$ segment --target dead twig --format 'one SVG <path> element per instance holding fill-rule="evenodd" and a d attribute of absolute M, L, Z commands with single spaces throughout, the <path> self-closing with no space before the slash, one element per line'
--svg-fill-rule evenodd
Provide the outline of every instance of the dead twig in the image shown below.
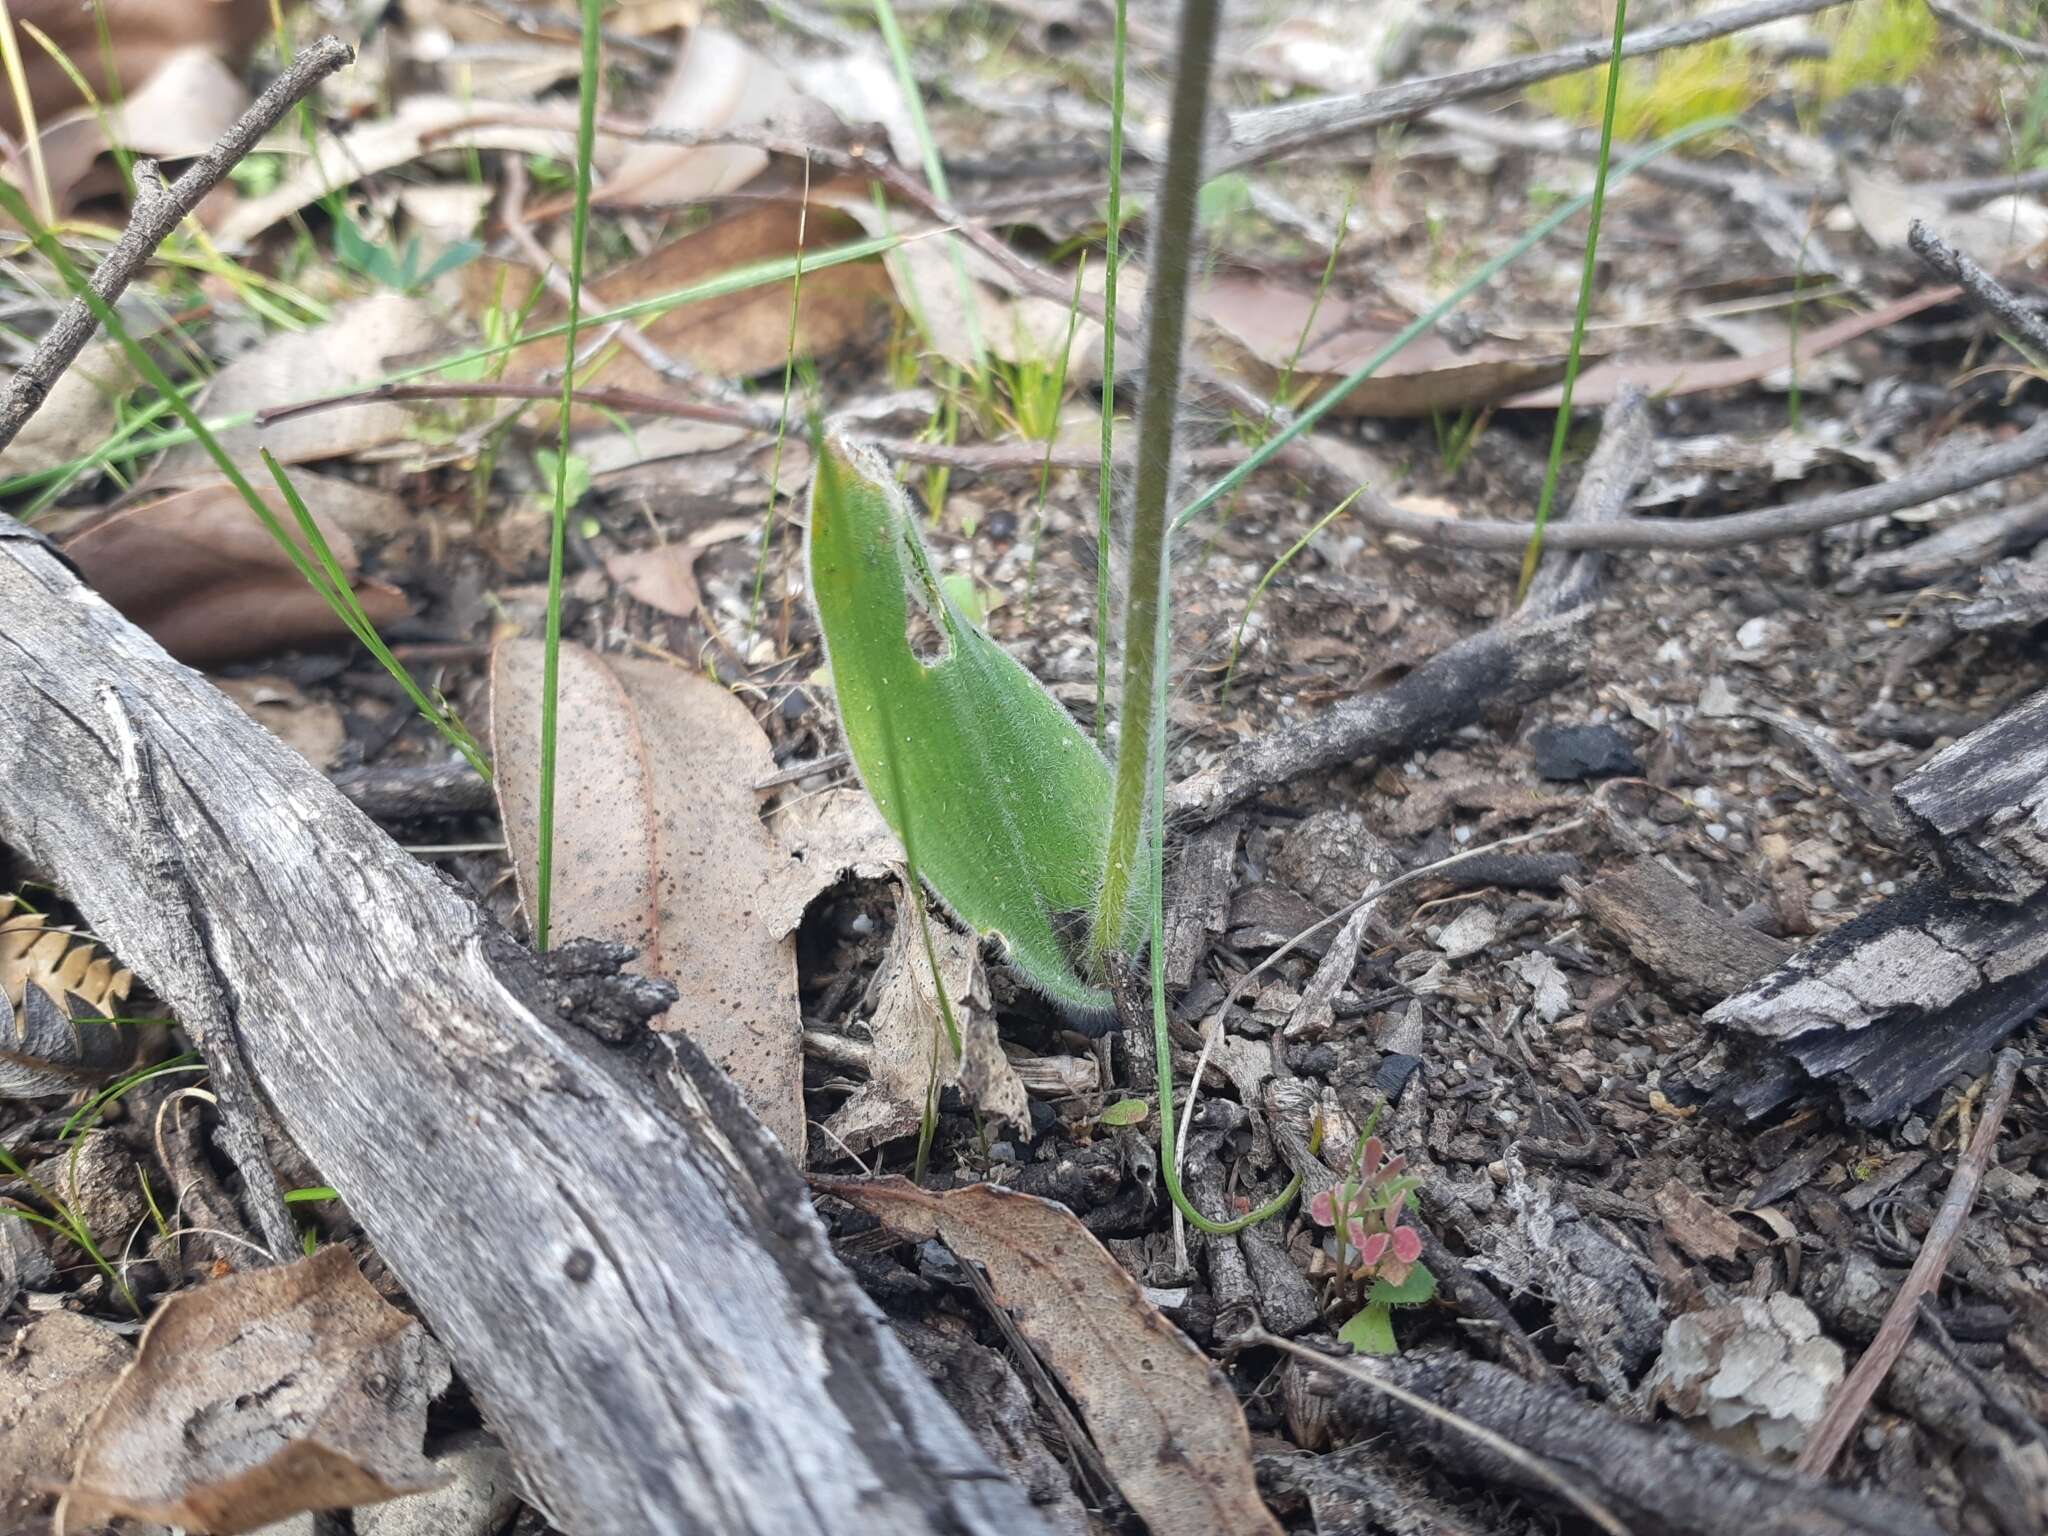
<path fill-rule="evenodd" d="M 1514 91 L 1545 80 L 1606 64 L 1612 41 L 1602 37 L 1472 70 L 1409 82 L 1369 92 L 1327 97 L 1234 113 L 1229 117 L 1226 143 L 1209 174 L 1218 174 L 1398 122 L 1410 121 L 1451 103 Z M 1631 58 L 1682 47 L 1782 20 L 1834 8 L 1847 0 L 1754 0 L 1686 21 L 1630 33 L 1622 47 L 1623 56 Z"/>
<path fill-rule="evenodd" d="M 1584 557 L 1547 559 L 1515 619 L 1489 628 L 1447 647 L 1385 690 L 1349 699 L 1294 725 L 1255 737 L 1169 791 L 1169 814 L 1182 822 L 1204 822 L 1301 775 L 1439 740 L 1477 718 L 1483 709 L 1524 703 L 1548 694 L 1583 672 L 1601 561 Z M 1564 535 L 1604 532 L 1627 504 L 1650 469 L 1650 436 L 1645 398 L 1630 389 L 1608 409 L 1602 436 L 1566 518 L 1553 524 L 1545 537 L 1550 551 L 1586 547 Z M 1372 520 L 1385 505 L 1367 494 L 1358 498 Z"/>
<path fill-rule="evenodd" d="M 2021 1061 L 2020 1052 L 2009 1047 L 1998 1053 L 1978 1124 L 1957 1164 L 1947 1191 L 1914 1264 L 1873 1340 L 1814 1428 L 1797 1463 L 1798 1471 L 1815 1476 L 1826 1475 L 1855 1429 L 1869 1403 L 1914 1331 L 1921 1298 L 1935 1292 L 1993 1155 L 2000 1126 L 2014 1090 Z"/>
<path fill-rule="evenodd" d="M 2048 417 L 2016 437 L 1968 455 L 1943 456 L 1942 461 L 1882 483 L 1853 491 L 1815 497 L 1778 507 L 1696 521 L 1633 518 L 1598 526 L 1554 525 L 1544 533 L 1547 549 L 1707 551 L 1799 537 L 1907 509 L 2048 464 Z M 1534 532 L 1534 523 L 1450 520 L 1414 513 L 1368 497 L 1358 499 L 1361 519 L 1380 529 L 1400 533 L 1432 547 L 1521 552 Z"/>
<path fill-rule="evenodd" d="M 136 203 L 122 237 L 91 278 L 91 290 L 111 308 L 160 246 L 203 199 L 317 83 L 355 59 L 352 48 L 329 35 L 304 49 L 293 63 L 186 173 L 167 189 L 153 160 L 135 162 Z M 27 363 L 15 372 L 0 394 L 0 450 L 5 448 L 33 416 L 98 328 L 91 308 L 81 296 L 67 305 Z"/>
<path fill-rule="evenodd" d="M 1473 1439 L 1526 1474 L 1533 1481 L 1552 1490 L 1611 1536 L 1630 1536 L 1630 1529 L 1604 1503 L 1563 1476 L 1552 1464 L 1532 1454 L 1496 1432 L 1380 1376 L 1354 1359 L 1333 1358 L 1261 1330 L 1254 1330 L 1241 1341 L 1250 1346 L 1276 1348 L 1309 1365 L 1338 1375 L 1397 1401 L 1404 1406 Z"/>
<path fill-rule="evenodd" d="M 2024 39 L 1990 25 L 1954 4 L 1936 0 L 1928 0 L 1928 8 L 1935 16 L 1973 37 L 2009 51 L 2022 59 L 2034 62 L 2048 62 L 2048 45 Z"/>
<path fill-rule="evenodd" d="M 601 332 L 586 350 L 586 355 L 594 356 L 614 339 L 662 379 L 699 393 L 712 396 L 759 427 L 775 431 L 776 413 L 749 401 L 729 383 L 708 377 L 661 348 L 630 320 L 620 320 Z M 506 234 L 551 291 L 567 303 L 573 294 L 568 276 L 542 247 L 526 219 L 525 202 L 528 181 L 523 159 L 516 155 L 505 156 L 505 193 L 500 205 L 500 219 Z M 593 309 L 613 308 L 590 283 L 583 284 L 583 302 Z"/>
<path fill-rule="evenodd" d="M 2023 338 L 2038 359 L 2048 359 L 2048 325 L 1976 261 L 1947 242 L 1924 221 L 1915 218 L 1909 227 L 1908 244 L 1923 262 L 1947 280 L 1962 287 L 1971 299 L 2001 324 Z"/>

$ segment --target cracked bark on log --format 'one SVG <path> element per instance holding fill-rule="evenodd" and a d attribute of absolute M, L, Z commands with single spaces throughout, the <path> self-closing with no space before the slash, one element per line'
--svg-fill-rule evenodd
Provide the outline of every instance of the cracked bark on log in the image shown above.
<path fill-rule="evenodd" d="M 1893 1118 L 1993 1048 L 2048 1002 L 2048 847 L 2041 828 L 2048 819 L 2048 691 L 2021 704 L 1937 755 L 1899 785 L 1894 795 L 1941 870 L 1804 948 L 1773 973 L 1709 1011 L 1707 1019 L 1770 1044 L 1765 1069 L 1725 1089 L 1721 1099 L 1752 1119 L 1767 1113 L 1807 1087 L 1807 1079 L 1832 1079 L 1843 1092 L 1851 1121 L 1869 1125 Z"/>
<path fill-rule="evenodd" d="M 55 875 L 95 931 L 179 1013 L 225 1003 L 216 1025 L 246 1065 L 249 1082 L 340 1193 L 452 1354 L 516 1458 L 533 1501 L 568 1532 L 1017 1532 L 1043 1529 L 1033 1509 L 964 1430 L 832 1255 L 798 1177 L 719 1071 L 676 1036 L 613 1052 L 558 1017 L 555 985 L 467 901 L 350 806 L 318 773 L 89 591 L 39 540 L 0 516 L 0 838 Z"/>

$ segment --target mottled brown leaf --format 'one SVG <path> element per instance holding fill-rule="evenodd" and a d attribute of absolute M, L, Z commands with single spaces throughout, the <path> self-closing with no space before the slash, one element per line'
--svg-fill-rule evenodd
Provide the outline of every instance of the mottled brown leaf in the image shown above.
<path fill-rule="evenodd" d="M 1278 1536 L 1280 1528 L 1259 1498 L 1251 1462 L 1249 1433 L 1236 1396 L 1199 1350 L 1160 1315 L 1122 1265 L 1062 1205 L 984 1184 L 933 1195 L 901 1178 L 849 1179 L 812 1177 L 813 1188 L 853 1203 L 908 1239 L 942 1238 L 960 1258 L 983 1265 L 996 1298 L 1075 1400 L 1121 1491 L 1156 1536 Z"/>
<path fill-rule="evenodd" d="M 380 1298 L 345 1247 L 332 1246 L 291 1265 L 232 1276 L 165 1301 L 143 1333 L 136 1359 L 115 1386 L 87 1434 L 62 1510 L 72 1527 L 120 1515 L 231 1536 L 307 1510 L 354 1507 L 437 1486 L 443 1479 L 420 1452 L 428 1405 L 450 1382 L 447 1356 L 417 1321 Z"/>

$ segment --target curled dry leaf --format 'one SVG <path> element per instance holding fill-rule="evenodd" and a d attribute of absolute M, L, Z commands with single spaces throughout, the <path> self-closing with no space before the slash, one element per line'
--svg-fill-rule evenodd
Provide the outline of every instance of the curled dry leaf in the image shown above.
<path fill-rule="evenodd" d="M 83 107 L 42 125 L 40 148 L 51 193 L 60 216 L 93 199 L 120 194 L 125 190 L 117 167 L 105 157 L 116 147 L 164 161 L 188 160 L 203 155 L 236 119 L 251 99 L 238 74 L 208 50 L 189 49 L 170 55 L 142 86 L 124 99 L 100 109 Z M 7 169 L 11 180 L 25 180 L 18 153 Z"/>
<path fill-rule="evenodd" d="M 86 1436 L 61 1513 L 78 1524 L 122 1515 L 230 1536 L 309 1510 L 348 1508 L 425 1490 L 446 1480 L 420 1453 L 428 1405 L 452 1379 L 446 1354 L 417 1321 L 380 1298 L 345 1247 L 331 1246 L 291 1265 L 236 1275 L 168 1299 L 144 1329 L 136 1358 L 110 1394 Z"/>
<path fill-rule="evenodd" d="M 551 922 L 555 938 L 594 937 L 624 942 L 640 951 L 632 969 L 674 981 L 681 994 L 664 1027 L 682 1029 L 733 1078 L 760 1118 L 801 1161 L 805 1132 L 793 933 L 810 898 L 865 856 L 852 846 L 845 818 L 811 827 L 809 846 L 783 840 L 763 826 L 754 785 L 776 771 L 767 740 L 740 699 L 693 669 L 652 660 L 606 656 L 565 644 L 560 657 L 560 707 Z M 532 920 L 537 887 L 540 712 L 543 648 L 538 641 L 512 640 L 495 648 L 491 678 L 491 729 L 497 792 L 524 907 Z"/>
<path fill-rule="evenodd" d="M 906 892 L 898 888 L 894 929 L 877 984 L 878 997 L 870 1027 L 873 1044 L 869 1079 L 825 1123 L 834 1152 L 858 1153 L 917 1130 L 932 1079 L 941 1087 L 958 1085 L 967 1099 L 989 1117 L 1028 1133 L 1029 1105 L 1026 1090 L 1000 1045 L 976 940 L 930 918 L 930 932 L 948 1002 L 962 1034 L 963 1054 L 956 1059 L 947 1037 L 917 911 Z"/>
<path fill-rule="evenodd" d="M 116 1017 L 133 984 L 131 973 L 111 959 L 94 942 L 71 931 L 49 927 L 42 914 L 17 910 L 14 895 L 0 895 L 0 987 L 8 1007 L 6 1037 L 0 1040 L 0 1099 L 67 1094 L 122 1067 L 133 1053 L 133 1042 L 118 1025 L 84 1022 L 89 1019 Z"/>
<path fill-rule="evenodd" d="M 644 550 L 611 555 L 605 560 L 607 574 L 632 598 L 674 618 L 689 618 L 701 608 L 701 594 L 693 567 L 699 550 L 694 544 L 667 543 Z"/>
<path fill-rule="evenodd" d="M 113 607 L 150 632 L 174 657 L 193 665 L 213 665 L 264 656 L 292 647 L 328 643 L 348 636 L 348 629 L 302 575 L 234 489 L 223 483 L 198 486 L 145 505 L 118 512 L 69 539 L 64 550 Z M 342 569 L 353 578 L 358 567 L 355 545 L 328 508 L 327 488 L 340 484 L 304 475 L 294 479 Z M 353 589 L 372 622 L 381 626 L 411 612 L 403 593 L 381 582 L 356 581 Z M 289 529 L 293 513 L 275 488 L 263 491 L 265 501 Z M 359 499 L 344 493 L 332 499 L 346 511 L 359 510 Z"/>
<path fill-rule="evenodd" d="M 1847 202 L 1857 222 L 1874 246 L 1900 254 L 1908 252 L 1908 232 L 1915 219 L 1925 221 L 1959 250 L 1996 272 L 2019 264 L 2048 237 L 2048 209 L 2035 199 L 2006 197 L 1972 211 L 1954 210 L 1935 195 L 1845 162 L 1840 166 Z"/>
<path fill-rule="evenodd" d="M 996 1298 L 1077 1403 L 1118 1486 L 1155 1536 L 1278 1535 L 1280 1528 L 1259 1498 L 1251 1461 L 1249 1432 L 1236 1397 L 1201 1352 L 1160 1315 L 1131 1276 L 1065 1206 L 984 1184 L 933 1194 L 901 1178 L 849 1179 L 812 1177 L 813 1188 L 851 1202 L 906 1239 L 941 1238 L 960 1258 L 983 1265 Z"/>
<path fill-rule="evenodd" d="M 278 332 L 222 369 L 205 395 L 206 415 L 217 418 L 343 393 L 377 382 L 389 371 L 389 360 L 422 352 L 440 339 L 440 327 L 426 301 L 393 293 L 382 293 L 338 309 L 328 323 L 308 332 Z M 221 430 L 215 435 L 237 464 L 258 465 L 260 450 L 267 448 L 285 465 L 349 457 L 404 440 L 412 417 L 403 405 L 378 402 L 293 417 L 263 429 L 252 424 Z M 212 479 L 219 473 L 213 459 L 196 443 L 173 448 L 152 476 L 151 485 L 161 488 Z"/>
<path fill-rule="evenodd" d="M 271 192 L 242 202 L 224 216 L 214 230 L 216 241 L 230 248 L 244 245 L 276 224 L 332 193 L 370 176 L 408 164 L 426 154 L 470 148 L 542 155 L 573 164 L 576 154 L 574 129 L 510 125 L 532 115 L 530 106 L 449 95 L 415 95 L 400 98 L 390 116 L 362 123 L 337 140 L 323 136 L 312 153 Z"/>
<path fill-rule="evenodd" d="M 693 28 L 649 120 L 654 128 L 692 134 L 757 127 L 796 115 L 805 103 L 782 70 L 720 26 L 704 24 Z M 751 146 L 644 143 L 631 147 L 592 198 L 599 206 L 686 206 L 736 189 L 757 177 L 768 165 L 768 152 Z"/>
<path fill-rule="evenodd" d="M 1611 404 L 1626 387 L 1640 388 L 1658 398 L 1670 398 L 1732 388 L 1761 381 L 1790 369 L 1796 356 L 1801 367 L 1854 340 L 1956 297 L 1960 290 L 1953 287 L 1924 288 L 1871 311 L 1854 313 L 1801 333 L 1795 340 L 1788 332 L 1784 342 L 1748 355 L 1702 359 L 1613 359 L 1589 368 L 1576 381 L 1573 397 L 1575 408 Z M 1555 409 L 1561 397 L 1561 386 L 1554 384 L 1517 394 L 1503 403 L 1505 408 Z"/>
<path fill-rule="evenodd" d="M 111 104 L 137 92 L 174 54 L 196 49 L 238 65 L 253 46 L 273 33 L 272 0 L 184 0 L 167 4 L 149 0 L 102 0 L 87 6 L 71 0 L 11 0 L 7 10 L 16 29 L 30 24 L 43 32 L 91 87 L 96 100 Z M 63 64 L 25 34 L 18 43 L 27 95 L 38 121 L 46 124 L 63 111 L 86 104 Z M 0 89 L 0 131 L 17 140 L 23 131 L 13 90 Z M 103 19 L 110 47 L 102 49 L 99 30 Z"/>
<path fill-rule="evenodd" d="M 33 1321 L 0 1349 L 0 1448 L 0 1531 L 46 1531 L 54 1492 L 67 1479 L 80 1434 L 131 1358 L 130 1346 L 117 1332 L 84 1316 L 59 1310 Z M 9 1218 L 0 1217 L 0 1229 L 19 1225 Z"/>
<path fill-rule="evenodd" d="M 848 243 L 864 237 L 860 226 L 813 197 L 807 218 L 796 203 L 768 203 L 744 209 L 592 279 L 589 287 L 614 308 L 680 291 L 737 268 Z M 643 332 L 660 350 L 705 374 L 721 378 L 743 378 L 783 369 L 791 348 L 791 284 L 763 285 L 676 308 L 647 321 Z M 889 281 L 878 260 L 836 265 L 804 273 L 796 318 L 795 351 L 799 357 L 825 358 L 878 331 L 892 303 Z M 667 393 L 674 388 L 632 353 L 617 349 L 612 359 L 578 377 L 608 387 Z M 472 301 L 487 305 L 508 270 L 513 292 L 523 295 L 532 273 L 478 261 L 462 273 Z M 542 340 L 515 351 L 508 373 L 513 379 L 534 380 L 561 366 L 560 340 Z M 535 327 L 560 319 L 562 304 L 550 293 L 536 305 L 529 324 Z"/>
<path fill-rule="evenodd" d="M 1203 290 L 1202 312 L 1218 339 L 1212 343 L 1224 361 L 1250 374 L 1260 387 L 1269 390 L 1290 376 L 1294 390 L 1313 397 L 1359 366 L 1395 336 L 1406 322 L 1369 312 L 1326 293 L 1319 304 L 1314 291 L 1258 276 L 1217 277 Z M 1410 417 L 1485 405 L 1561 376 L 1566 360 L 1563 352 L 1487 341 L 1459 352 L 1434 329 L 1413 339 L 1333 409 L 1340 416 Z"/>
<path fill-rule="evenodd" d="M 857 222 L 871 236 L 901 235 L 906 240 L 881 258 L 899 303 L 913 317 L 921 343 L 959 367 L 973 367 L 975 336 L 988 355 L 1007 363 L 1055 366 L 1063 346 L 1068 348 L 1067 380 L 1072 385 L 1100 380 L 1102 326 L 1084 317 L 1074 322 L 1070 302 L 1020 292 L 1013 278 L 988 257 L 960 240 L 956 251 L 969 279 L 964 291 L 948 236 L 933 237 L 938 225 L 898 209 L 883 212 L 865 189 L 853 183 L 835 183 L 812 191 L 812 206 L 829 205 Z M 1128 314 L 1143 309 L 1144 273 L 1134 265 L 1119 268 L 1119 309 Z M 1102 274 L 1099 262 L 1084 273 L 1084 291 L 1099 301 L 1102 296 Z"/>

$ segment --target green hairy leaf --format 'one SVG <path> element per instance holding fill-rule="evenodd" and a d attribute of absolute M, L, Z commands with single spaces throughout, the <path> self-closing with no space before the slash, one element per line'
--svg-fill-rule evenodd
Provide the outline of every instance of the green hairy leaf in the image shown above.
<path fill-rule="evenodd" d="M 848 748 L 868 793 L 910 851 L 924 880 L 962 921 L 1001 940 L 1013 965 L 1040 991 L 1071 1010 L 1100 1013 L 1111 1005 L 1107 991 L 1078 967 L 1104 867 L 1112 796 L 1109 764 L 1060 704 L 966 615 L 933 570 L 908 499 L 885 464 L 849 439 L 821 441 L 810 509 L 808 572 Z M 911 644 L 912 600 L 940 635 L 941 654 L 921 658 Z"/>

